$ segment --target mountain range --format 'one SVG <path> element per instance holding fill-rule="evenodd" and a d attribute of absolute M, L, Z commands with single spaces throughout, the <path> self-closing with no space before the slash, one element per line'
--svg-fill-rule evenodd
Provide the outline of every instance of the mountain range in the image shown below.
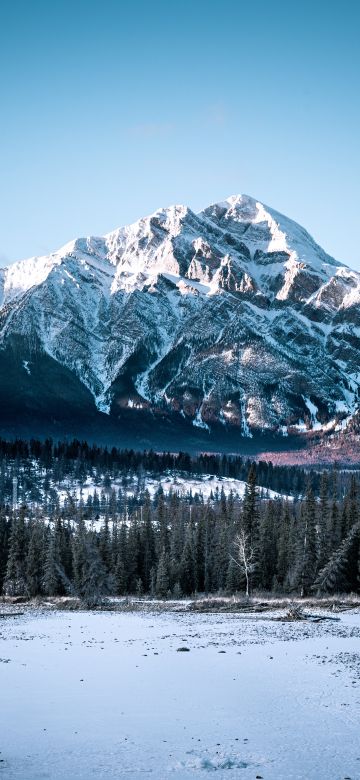
<path fill-rule="evenodd" d="M 247 195 L 240 195 L 212 205 L 197 214 L 185 206 L 171 206 L 102 237 L 77 238 L 50 255 L 17 262 L 0 271 L 0 433 L 82 435 L 130 445 L 237 449 L 258 447 L 270 437 L 274 447 L 299 446 L 309 437 L 326 435 L 350 428 L 358 413 L 360 374 L 360 274 L 328 255 L 300 225 Z"/>

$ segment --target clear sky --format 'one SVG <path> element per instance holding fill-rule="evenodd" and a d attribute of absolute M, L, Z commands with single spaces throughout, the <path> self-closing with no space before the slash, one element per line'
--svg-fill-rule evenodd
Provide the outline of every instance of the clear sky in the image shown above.
<path fill-rule="evenodd" d="M 360 200 L 360 2 L 356 0 L 274 0 L 270 2 L 244 0 L 160 0 L 156 2 L 108 0 L 2 0 L 0 16 L 0 264 L 51 251 L 76 236 L 105 233 L 171 203 L 184 203 L 196 210 L 235 193 L 247 193 L 302 223 L 329 253 L 360 270 L 359 214 Z"/>

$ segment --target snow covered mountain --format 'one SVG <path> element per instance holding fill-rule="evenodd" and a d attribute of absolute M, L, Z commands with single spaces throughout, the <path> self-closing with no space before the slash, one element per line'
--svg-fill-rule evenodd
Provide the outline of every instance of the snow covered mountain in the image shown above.
<path fill-rule="evenodd" d="M 0 270 L 0 419 L 15 427 L 26 418 L 29 429 L 35 419 L 51 420 L 55 424 L 64 419 L 102 419 L 104 425 L 120 426 L 123 418 L 138 426 L 143 415 L 166 418 L 170 426 L 183 421 L 189 426 L 212 432 L 230 430 L 248 438 L 264 432 L 282 436 L 299 432 L 332 430 L 346 426 L 357 409 L 360 378 L 360 275 L 327 255 L 301 226 L 252 198 L 242 194 L 210 206 L 197 215 L 185 206 L 171 206 L 105 236 L 76 239 L 49 256 L 22 261 Z"/>

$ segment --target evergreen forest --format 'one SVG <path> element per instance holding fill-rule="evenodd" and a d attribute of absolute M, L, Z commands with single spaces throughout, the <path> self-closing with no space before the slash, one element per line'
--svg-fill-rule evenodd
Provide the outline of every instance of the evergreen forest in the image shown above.
<path fill-rule="evenodd" d="M 360 592 L 360 495 L 358 475 L 335 468 L 330 471 L 307 471 L 298 468 L 276 467 L 269 463 L 253 463 L 240 457 L 142 452 L 94 447 L 84 442 L 23 441 L 7 442 L 0 440 L 0 591 L 4 596 L 30 598 L 38 596 L 76 595 L 89 607 L 97 605 L 106 596 L 138 595 L 164 599 L 201 594 L 247 594 L 261 593 L 309 595 Z M 214 474 L 219 478 L 216 489 L 206 500 L 201 493 L 172 489 L 166 494 L 160 485 L 151 495 L 147 487 L 147 477 L 172 472 L 189 479 L 191 475 Z M 229 477 L 246 482 L 242 496 L 224 490 L 221 480 Z M 74 489 L 90 480 L 94 489 L 85 498 Z"/>

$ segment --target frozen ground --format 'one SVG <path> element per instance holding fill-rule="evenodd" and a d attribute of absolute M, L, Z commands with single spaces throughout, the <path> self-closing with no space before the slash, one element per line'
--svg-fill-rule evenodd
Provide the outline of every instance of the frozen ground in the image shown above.
<path fill-rule="evenodd" d="M 152 613 L 27 612 L 22 616 L 0 619 L 0 751 L 0 780 L 90 780 L 94 778 L 146 778 L 183 780 L 206 777 L 210 772 L 225 780 L 263 778 L 267 780 L 336 780 L 360 778 L 360 612 L 341 613 L 339 622 L 305 623 L 280 623 L 264 617 L 216 614 Z M 179 647 L 188 647 L 191 652 L 177 652 Z"/>

